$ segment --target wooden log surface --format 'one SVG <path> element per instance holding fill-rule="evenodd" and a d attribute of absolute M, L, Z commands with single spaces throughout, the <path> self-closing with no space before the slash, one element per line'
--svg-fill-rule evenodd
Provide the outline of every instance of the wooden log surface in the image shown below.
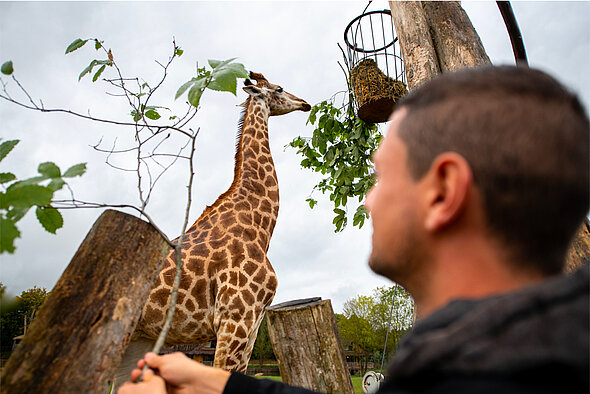
<path fill-rule="evenodd" d="M 107 210 L 97 220 L 41 308 L 23 340 L 17 347 L 9 359 L 1 377 L 0 393 L 104 393 L 127 346 L 139 318 L 142 308 L 169 248 L 167 243 L 151 225 L 133 216 L 113 210 Z"/>
<path fill-rule="evenodd" d="M 268 308 L 267 312 L 269 336 L 278 362 L 282 380 L 288 384 L 328 393 L 354 393 L 354 391 L 330 300 L 323 301 L 319 298 L 315 298 L 281 304 Z"/>
<path fill-rule="evenodd" d="M 408 90 L 412 90 L 416 88 L 424 82 L 432 78 L 440 73 L 440 69 L 436 52 L 433 43 L 425 13 L 420 2 L 394 1 L 389 1 L 396 33 L 400 44 L 408 86 Z"/>

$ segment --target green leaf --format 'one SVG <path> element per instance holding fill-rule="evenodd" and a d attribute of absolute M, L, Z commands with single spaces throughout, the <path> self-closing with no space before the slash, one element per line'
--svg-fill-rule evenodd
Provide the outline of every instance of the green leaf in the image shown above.
<path fill-rule="evenodd" d="M 24 217 L 29 210 L 31 208 L 13 208 L 9 210 L 8 211 L 6 217 L 10 220 L 15 223 L 17 222 Z"/>
<path fill-rule="evenodd" d="M 99 69 L 95 74 L 92 80 L 94 82 L 96 82 L 104 70 L 105 70 L 106 66 L 107 65 L 102 65 Z"/>
<path fill-rule="evenodd" d="M 208 88 L 213 90 L 220 91 L 227 91 L 232 93 L 236 96 L 237 82 L 236 76 L 230 69 L 229 71 L 220 73 L 214 76 L 212 81 L 208 86 Z"/>
<path fill-rule="evenodd" d="M 134 109 L 131 113 L 132 116 L 134 121 L 137 122 L 142 119 L 143 115 L 142 113 Z"/>
<path fill-rule="evenodd" d="M 214 69 L 221 67 L 230 63 L 237 58 L 230 58 L 232 59 L 224 60 L 224 61 L 209 59 L 208 62 L 210 66 Z"/>
<path fill-rule="evenodd" d="M 175 52 L 173 53 L 177 56 L 181 56 L 182 55 L 184 51 L 183 50 L 179 48 L 175 48 Z"/>
<path fill-rule="evenodd" d="M 204 87 L 199 86 L 198 84 L 194 84 L 189 91 L 188 96 L 189 103 L 195 107 L 198 107 L 202 93 L 203 93 Z"/>
<path fill-rule="evenodd" d="M 54 179 L 46 186 L 54 192 L 60 190 L 65 184 L 66 183 L 63 179 L 59 178 L 58 179 Z"/>
<path fill-rule="evenodd" d="M 16 177 L 14 174 L 10 173 L 0 173 L 0 184 L 3 184 L 12 181 L 16 179 Z"/>
<path fill-rule="evenodd" d="M 145 112 L 145 114 L 146 117 L 152 120 L 156 120 L 160 118 L 161 117 L 158 113 L 158 112 L 152 109 L 149 110 Z"/>
<path fill-rule="evenodd" d="M 0 144 L 0 160 L 1 162 L 19 142 L 19 140 L 10 140 L 4 142 Z"/>
<path fill-rule="evenodd" d="M 44 229 L 50 233 L 55 234 L 57 230 L 63 226 L 63 218 L 59 211 L 52 207 L 38 207 L 36 211 L 36 215 L 38 220 Z"/>
<path fill-rule="evenodd" d="M 102 43 L 98 40 L 96 39 L 94 40 L 95 42 L 95 49 L 98 50 L 102 47 Z"/>
<path fill-rule="evenodd" d="M 86 163 L 80 163 L 70 167 L 63 175 L 63 177 L 69 178 L 83 175 L 85 173 L 86 169 L 87 168 Z"/>
<path fill-rule="evenodd" d="M 317 204 L 317 200 L 316 200 L 312 198 L 309 198 L 305 200 L 309 203 L 310 208 L 313 209 L 316 204 Z"/>
<path fill-rule="evenodd" d="M 61 172 L 58 166 L 52 162 L 44 162 L 39 165 L 38 170 L 39 173 L 47 178 L 57 178 L 61 177 Z"/>
<path fill-rule="evenodd" d="M 95 59 L 81 72 L 79 76 L 79 80 L 87 74 L 91 73 L 93 68 L 98 65 L 110 65 L 112 61 L 108 60 L 97 60 Z"/>
<path fill-rule="evenodd" d="M 67 48 L 65 53 L 67 54 L 76 50 L 82 47 L 88 40 L 84 40 L 77 38 L 79 39 L 74 40 Z"/>
<path fill-rule="evenodd" d="M 3 63 L 1 67 L 0 68 L 0 72 L 1 72 L 6 75 L 11 75 L 13 72 L 14 71 L 13 67 L 13 63 L 12 61 L 8 61 L 4 63 Z"/>
<path fill-rule="evenodd" d="M 14 253 L 15 250 L 14 241 L 16 238 L 20 237 L 20 233 L 16 226 L 14 222 L 1 216 L 0 217 L 0 253 L 8 252 L 9 253 Z"/>
<path fill-rule="evenodd" d="M 28 208 L 35 205 L 40 206 L 49 205 L 53 195 L 53 191 L 47 187 L 36 185 L 27 185 L 15 187 L 15 184 L 9 187 L 4 195 L 0 195 L 0 207 Z"/>

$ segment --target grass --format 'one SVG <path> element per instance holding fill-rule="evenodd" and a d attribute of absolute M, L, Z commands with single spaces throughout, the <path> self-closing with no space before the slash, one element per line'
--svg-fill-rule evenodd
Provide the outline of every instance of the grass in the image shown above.
<path fill-rule="evenodd" d="M 362 385 L 362 377 L 360 376 L 352 376 L 351 378 L 355 394 L 362 394 L 363 392 L 361 385 Z M 274 381 L 282 381 L 281 377 L 279 376 L 257 376 L 256 378 L 273 380 Z"/>

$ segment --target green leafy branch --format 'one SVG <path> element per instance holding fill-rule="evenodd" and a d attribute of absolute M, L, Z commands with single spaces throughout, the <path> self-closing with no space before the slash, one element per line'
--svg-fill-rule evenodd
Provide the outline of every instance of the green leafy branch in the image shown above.
<path fill-rule="evenodd" d="M 43 228 L 54 235 L 63 225 L 63 218 L 60 212 L 51 205 L 54 194 L 66 185 L 65 178 L 71 178 L 83 175 L 86 170 L 86 163 L 80 163 L 71 167 L 62 174 L 60 168 L 52 162 L 43 162 L 38 167 L 38 176 L 18 181 L 15 174 L 8 172 L 0 172 L 0 183 L 4 191 L 0 191 L 0 253 L 14 253 L 15 249 L 14 243 L 15 239 L 21 237 L 16 223 L 24 217 L 31 208 L 36 207 L 36 217 Z M 6 157 L 19 142 L 19 140 L 10 140 L 0 143 L 0 162 Z"/>
<path fill-rule="evenodd" d="M 365 196 L 375 182 L 372 169 L 372 156 L 382 138 L 377 125 L 364 122 L 355 115 L 351 106 L 346 107 L 346 111 L 335 106 L 332 100 L 322 102 L 312 107 L 308 120 L 315 127 L 312 138 L 298 137 L 289 143 L 303 158 L 300 164 L 304 168 L 308 168 L 327 176 L 314 187 L 324 194 L 328 193 L 333 205 L 334 216 L 333 221 L 336 232 L 343 230 L 347 224 L 348 220 L 346 209 L 351 199 L 357 198 L 359 203 L 353 215 L 353 226 L 362 227 L 369 214 L 362 203 Z M 312 210 L 318 201 L 311 197 L 307 199 Z"/>

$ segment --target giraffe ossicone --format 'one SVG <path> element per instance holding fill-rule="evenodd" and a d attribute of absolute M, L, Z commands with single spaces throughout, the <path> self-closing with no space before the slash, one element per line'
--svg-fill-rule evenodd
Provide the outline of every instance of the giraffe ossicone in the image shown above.
<path fill-rule="evenodd" d="M 212 205 L 207 207 L 198 219 L 186 232 L 182 248 L 182 257 L 184 264 L 175 316 L 166 343 L 171 345 L 180 344 L 198 344 L 217 340 L 214 366 L 233 371 L 245 371 L 252 352 L 258 329 L 264 315 L 264 310 L 272 302 L 277 286 L 277 278 L 266 254 L 277 218 L 279 206 L 278 181 L 269 145 L 268 124 L 269 117 L 286 114 L 295 110 L 308 111 L 312 108 L 308 103 L 285 91 L 279 86 L 270 83 L 262 74 L 250 73 L 250 80 L 246 80 L 243 89 L 248 95 L 239 125 L 238 140 L 235 157 L 234 177 L 231 186 Z M 118 376 L 124 379 L 131 362 L 131 367 L 157 337 L 164 323 L 175 273 L 174 251 L 168 256 L 144 307 L 129 350 L 120 367 Z"/>

